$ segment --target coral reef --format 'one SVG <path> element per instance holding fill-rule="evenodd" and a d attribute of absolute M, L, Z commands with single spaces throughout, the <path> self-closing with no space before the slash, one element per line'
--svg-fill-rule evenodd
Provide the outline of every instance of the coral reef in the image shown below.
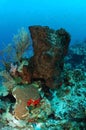
<path fill-rule="evenodd" d="M 12 130 L 20 130 L 18 129 L 25 130 L 48 130 L 46 129 L 53 130 L 85 130 L 86 126 L 86 69 L 86 61 L 85 63 L 86 55 L 86 44 L 76 45 L 70 46 L 68 54 L 67 54 L 70 38 L 69 34 L 63 29 L 56 30 L 56 32 L 48 27 L 36 26 L 31 26 L 30 31 L 33 43 L 34 55 L 30 59 L 19 57 L 19 62 L 9 62 L 8 69 L 4 70 L 5 71 L 0 72 L 0 78 L 2 82 L 0 82 L 0 129 L 3 130 L 7 129 Z M 17 41 L 22 42 L 20 41 L 27 43 L 27 34 L 26 37 L 21 37 Z M 25 38 L 23 41 L 19 40 Z M 81 62 L 79 61 L 81 56 Z M 55 88 L 57 89 L 50 89 Z"/>
<path fill-rule="evenodd" d="M 83 69 L 81 70 L 86 71 L 86 42 L 78 42 L 80 43 L 76 43 L 70 46 L 68 53 L 68 56 L 66 56 L 65 61 L 66 64 L 70 64 L 70 66 L 71 64 L 70 69 L 76 69 L 74 68 L 79 69 Z"/>
<path fill-rule="evenodd" d="M 64 58 L 67 53 L 70 40 L 70 35 L 63 29 L 56 30 L 56 31 L 52 29 L 49 29 L 49 27 L 36 26 L 33 26 L 29 27 L 31 35 L 31 36 L 33 43 L 34 52 L 34 56 L 29 59 L 29 61 L 28 65 L 24 65 L 24 63 L 21 70 L 21 72 L 19 72 L 19 69 L 21 65 L 21 62 L 19 67 L 19 65 L 15 65 L 11 64 L 10 72 L 13 77 L 15 77 L 15 79 L 19 79 L 20 83 L 31 83 L 31 81 L 38 80 L 44 80 L 45 85 L 50 88 L 57 88 L 62 84 L 63 80 L 63 72 Z M 19 50 L 20 52 L 20 49 Z"/>

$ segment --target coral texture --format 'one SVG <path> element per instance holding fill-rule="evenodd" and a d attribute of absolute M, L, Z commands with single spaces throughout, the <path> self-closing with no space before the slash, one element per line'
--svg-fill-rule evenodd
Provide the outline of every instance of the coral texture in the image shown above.
<path fill-rule="evenodd" d="M 31 35 L 31 36 L 33 43 L 34 52 L 34 56 L 31 58 L 30 63 L 32 71 L 32 78 L 35 79 L 42 79 L 46 82 L 46 86 L 50 87 L 51 88 L 57 88 L 60 83 L 61 85 L 62 80 L 63 74 L 62 74 L 64 62 L 64 58 L 67 53 L 68 47 L 70 40 L 70 36 L 64 29 L 56 30 L 57 31 L 48 28 L 50 27 L 35 26 L 31 26 L 29 27 Z"/>
<path fill-rule="evenodd" d="M 37 90 L 34 86 L 35 85 L 30 84 L 32 85 L 25 86 L 27 87 L 22 86 L 18 86 L 15 88 L 14 89 L 12 93 L 13 95 L 16 99 L 16 104 L 14 110 L 14 116 L 18 119 L 26 119 L 27 116 L 28 118 L 29 114 L 29 113 L 26 107 L 27 107 L 27 104 L 28 100 L 32 99 L 35 100 L 40 99 L 40 96 Z"/>

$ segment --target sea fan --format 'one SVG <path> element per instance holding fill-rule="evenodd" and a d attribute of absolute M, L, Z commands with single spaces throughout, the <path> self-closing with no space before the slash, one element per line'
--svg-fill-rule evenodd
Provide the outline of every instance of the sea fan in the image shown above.
<path fill-rule="evenodd" d="M 14 63 L 19 62 L 22 57 L 23 53 L 29 49 L 30 44 L 29 35 L 27 31 L 23 28 L 21 28 L 18 32 L 18 34 L 14 35 L 13 39 L 13 43 L 9 44 L 8 45 L 7 47 L 2 50 L 0 50 L 0 61 L 1 63 L 5 68 L 7 70 L 11 69 L 10 68 L 11 63 Z"/>
<path fill-rule="evenodd" d="M 24 52 L 27 51 L 30 45 L 29 36 L 28 32 L 23 28 L 20 29 L 22 30 L 19 30 L 17 35 L 14 35 L 13 42 L 14 40 L 14 46 L 13 46 L 15 50 L 14 49 L 15 53 L 15 56 L 17 61 L 19 61 L 21 59 Z"/>

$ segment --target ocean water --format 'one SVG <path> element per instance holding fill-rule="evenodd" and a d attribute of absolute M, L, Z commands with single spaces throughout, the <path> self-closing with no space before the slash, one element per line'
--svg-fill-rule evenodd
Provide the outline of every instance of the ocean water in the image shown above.
<path fill-rule="evenodd" d="M 17 30 L 21 28 L 21 27 L 25 27 L 27 30 L 29 25 L 39 25 L 48 26 L 54 29 L 64 28 L 70 33 L 71 37 L 71 43 L 75 43 L 78 41 L 82 41 L 86 40 L 86 1 L 84 0 L 45 0 L 0 0 L 0 47 L 1 47 L 3 42 L 7 44 L 11 42 L 12 40 L 13 35 L 17 33 Z"/>
<path fill-rule="evenodd" d="M 0 130 L 86 130 L 86 0 L 0 0 Z M 32 45 L 31 43 L 29 48 L 22 55 L 21 52 L 22 49 L 20 45 L 27 43 L 27 38 L 29 34 L 28 32 L 28 26 L 32 26 L 35 25 L 48 26 L 51 28 L 57 30 L 63 27 L 71 36 L 71 40 L 68 53 L 63 60 L 63 55 L 62 51 L 57 57 L 57 62 L 53 63 L 54 53 L 55 47 L 59 51 L 59 47 L 54 46 L 55 39 L 55 35 L 52 33 L 50 34 L 51 42 L 54 47 L 50 48 L 48 51 L 37 53 L 37 57 L 34 56 L 34 52 L 36 54 Z M 8 44 L 13 42 L 13 36 L 20 38 L 15 41 L 19 44 Z M 58 85 L 59 74 L 62 68 L 62 76 L 60 81 Z M 57 88 L 51 89 L 55 82 Z M 45 56 L 43 59 L 43 54 L 48 54 L 48 58 Z M 17 45 L 17 48 L 9 48 L 14 46 Z M 23 28 L 23 34 L 27 35 L 21 35 L 21 34 Z M 50 86 L 45 83 L 48 81 Z M 31 37 L 29 42 L 32 43 Z M 65 53 L 65 48 L 62 48 L 64 51 Z M 17 32 L 21 29 L 20 33 Z M 62 62 L 58 59 L 61 58 Z M 64 66 L 62 65 L 64 60 Z M 56 70 L 57 74 L 54 74 Z M 37 75 L 38 77 L 33 78 Z M 26 36 L 25 38 L 22 36 Z"/>

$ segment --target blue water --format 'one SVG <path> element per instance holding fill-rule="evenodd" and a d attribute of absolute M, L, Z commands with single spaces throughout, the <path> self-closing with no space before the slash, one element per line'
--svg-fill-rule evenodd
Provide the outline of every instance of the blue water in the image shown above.
<path fill-rule="evenodd" d="M 27 30 L 29 25 L 46 25 L 54 29 L 65 28 L 71 35 L 71 43 L 75 43 L 77 41 L 81 41 L 86 40 L 86 0 L 0 0 L 0 46 L 2 46 L 2 42 L 6 43 L 6 44 L 12 41 L 12 40 L 13 35 L 17 33 L 17 30 L 24 26 Z"/>

